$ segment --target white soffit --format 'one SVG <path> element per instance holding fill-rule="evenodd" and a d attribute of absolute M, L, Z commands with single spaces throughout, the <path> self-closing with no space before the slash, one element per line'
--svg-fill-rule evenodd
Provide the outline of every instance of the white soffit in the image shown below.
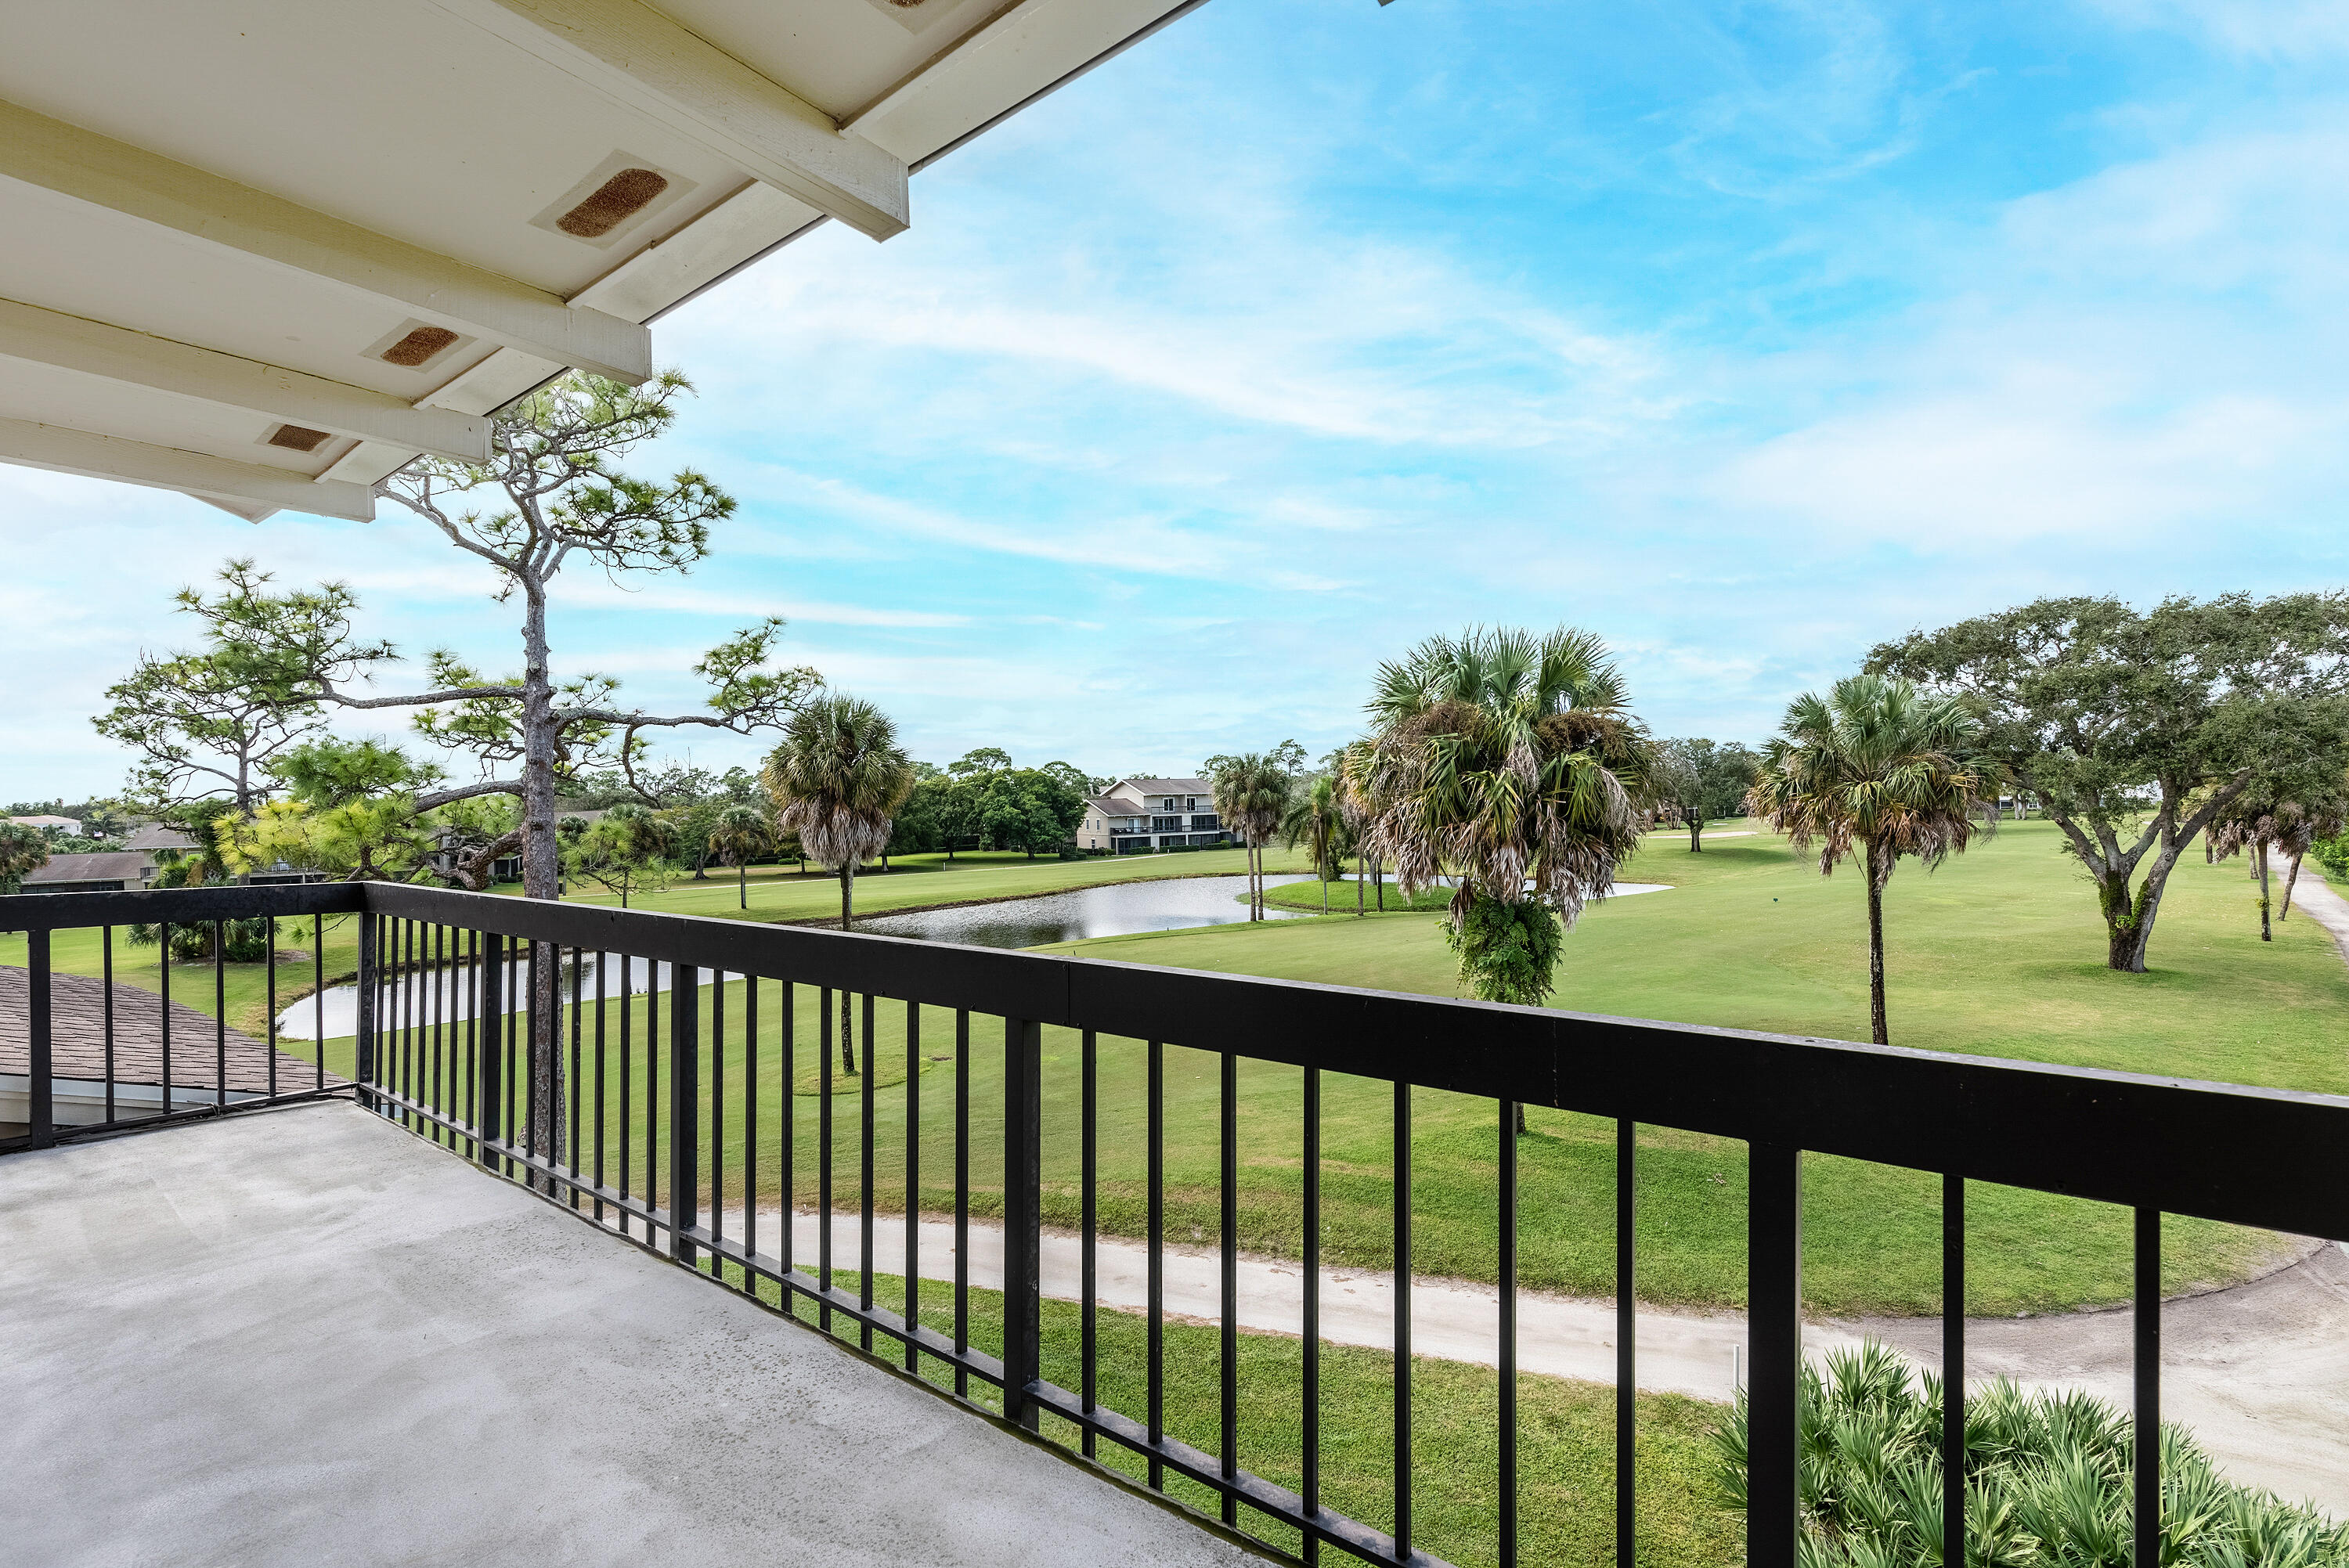
<path fill-rule="evenodd" d="M 884 240 L 911 222 L 906 180 L 923 163 L 1200 0 L 78 0 L 67 6 L 10 5 L 0 64 L 0 460 L 180 490 L 257 521 L 278 509 L 361 519 L 372 514 L 371 485 L 423 453 L 461 459 L 485 451 L 488 412 L 567 366 L 639 380 L 654 364 L 648 321 L 826 219 Z"/>

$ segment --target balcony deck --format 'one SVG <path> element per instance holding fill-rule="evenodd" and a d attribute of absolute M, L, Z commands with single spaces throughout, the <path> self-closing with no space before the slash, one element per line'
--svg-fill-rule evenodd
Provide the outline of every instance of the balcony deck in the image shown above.
<path fill-rule="evenodd" d="M 19 1155 L 0 1165 L 0 1384 L 11 1391 L 0 1452 L 10 1558 L 26 1563 L 303 1563 L 498 1560 L 580 1564 L 773 1561 L 839 1564 L 1234 1564 L 1262 1561 L 1210 1532 L 661 1261 L 345 1104 L 328 1102 Z"/>

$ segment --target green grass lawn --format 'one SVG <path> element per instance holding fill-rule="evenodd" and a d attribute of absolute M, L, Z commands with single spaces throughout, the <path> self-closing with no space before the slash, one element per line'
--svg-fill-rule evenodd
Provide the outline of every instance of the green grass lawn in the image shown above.
<path fill-rule="evenodd" d="M 1614 1390 L 1609 1387 L 1526 1375 L 1519 1379 L 1521 1562 L 1595 1565 L 1613 1563 Z M 1413 1359 L 1413 1532 L 1418 1548 L 1467 1568 L 1496 1562 L 1497 1374 L 1490 1368 L 1422 1357 Z M 1740 1556 L 1743 1523 L 1717 1498 L 1711 1437 L 1725 1408 L 1672 1394 L 1639 1397 L 1639 1465 L 1634 1505 L 1643 1568 L 1710 1568 Z M 1319 1384 L 1323 1503 L 1382 1530 L 1392 1531 L 1392 1357 L 1388 1352 L 1325 1345 Z M 1285 1336 L 1242 1334 L 1237 1357 L 1243 1388 L 1238 1450 L 1241 1466 L 1294 1491 L 1301 1486 L 1302 1341 Z M 1211 1452 L 1219 1449 L 1220 1335 L 1215 1328 L 1171 1322 L 1165 1330 L 1165 1427 L 1170 1435 Z M 1097 1314 L 1097 1399 L 1138 1419 L 1147 1412 L 1146 1319 L 1106 1309 Z M 1080 1388 L 1081 1311 L 1073 1304 L 1044 1303 L 1043 1377 L 1064 1388 Z M 970 1292 L 970 1343 L 991 1355 L 1001 1350 L 1001 1296 L 994 1291 Z M 952 1290 L 942 1283 L 924 1284 L 923 1322 L 951 1334 Z M 1297 1532 L 1244 1508 L 1240 1528 L 1287 1552 L 1298 1549 Z M 1220 1508 L 1207 1488 L 1169 1477 L 1169 1493 L 1214 1517 Z M 1145 1480 L 1147 1466 L 1105 1440 L 1098 1455 L 1112 1469 Z M 902 1278 L 875 1274 L 875 1299 L 893 1307 L 903 1304 Z M 1042 1434 L 1075 1449 L 1075 1429 L 1048 1415 Z M 951 1387 L 945 1364 L 924 1357 L 923 1376 Z M 975 1400 L 999 1410 L 999 1396 L 974 1380 Z M 761 1298 L 774 1305 L 779 1287 L 761 1281 Z M 836 1317 L 833 1332 L 853 1342 L 856 1331 Z M 802 1300 L 795 1315 L 812 1323 L 817 1309 Z M 854 1291 L 855 1275 L 835 1274 L 835 1284 Z"/>
<path fill-rule="evenodd" d="M 2154 941 L 2152 975 L 2106 972 L 2092 898 L 2043 824 L 2023 824 L 1928 876 L 1904 866 L 1889 892 L 1892 1022 L 1897 1044 L 2326 1090 L 2349 1088 L 2349 978 L 2323 931 L 2298 918 L 2261 944 L 2251 892 L 2238 864 L 2180 867 Z M 1848 1037 L 1866 1030 L 1861 887 L 1847 873 L 1826 880 L 1767 839 L 1721 840 L 1697 856 L 1674 834 L 1644 850 L 1626 877 L 1674 887 L 1594 907 L 1568 940 L 1557 1003 L 1587 1010 Z M 1807 1174 L 1806 1294 L 1823 1311 L 1938 1312 L 1938 1211 L 1932 1177 L 1821 1157 Z M 1276 922 L 1104 940 L 1071 948 L 1120 959 L 1451 995 L 1454 971 L 1434 916 Z M 1652 1128 L 1642 1132 L 1640 1294 L 1656 1303 L 1732 1306 L 1744 1299 L 1744 1160 L 1737 1143 Z M 2002 1313 L 2124 1300 L 2129 1286 L 2125 1212 L 2076 1201 L 1990 1189 L 1971 1203 L 1971 1311 Z M 1579 1116 L 1537 1110 L 1522 1149 L 1521 1272 L 1526 1284 L 1588 1295 L 1612 1292 L 1612 1129 Z M 1416 1268 L 1424 1274 L 1492 1277 L 1495 1133 L 1490 1104 L 1423 1091 L 1415 1099 Z M 1324 1246 L 1333 1264 L 1389 1264 L 1391 1113 L 1385 1087 L 1330 1074 L 1324 1081 Z M 1243 1244 L 1293 1255 L 1300 1239 L 1299 1076 L 1296 1070 L 1247 1062 L 1239 1071 Z M 1216 1058 L 1178 1046 L 1167 1051 L 1169 1232 L 1178 1242 L 1216 1236 Z M 740 982 L 724 998 L 728 1203 L 742 1202 L 744 1104 L 759 1104 L 760 1201 L 775 1202 L 782 1092 L 780 987 L 762 985 L 758 1081 L 745 1082 Z M 1100 1043 L 1102 1224 L 1135 1235 L 1143 1228 L 1143 1047 L 1107 1038 Z M 1056 1224 L 1076 1221 L 1078 1040 L 1065 1031 L 1046 1030 L 1046 1215 Z M 924 1208 L 950 1203 L 952 1014 L 926 1008 L 919 1041 Z M 875 1202 L 904 1204 L 905 1008 L 888 1003 L 876 1010 Z M 2165 1260 L 2172 1287 L 2238 1278 L 2275 1253 L 2271 1237 L 2173 1218 Z M 974 1180 L 980 1212 L 997 1207 L 1000 1027 L 973 1019 Z M 792 1006 L 796 1197 L 814 1192 L 819 1021 L 814 995 L 802 987 Z M 859 1084 L 841 1083 L 835 1176 L 843 1198 L 854 1193 Z M 641 1001 L 631 1011 L 631 1161 L 642 1168 L 646 1020 Z M 604 1028 L 606 1169 L 619 1153 L 618 1006 Z M 583 1078 L 593 1083 L 594 1033 L 584 1029 Z M 347 1070 L 348 1043 L 329 1044 L 329 1066 Z M 1002 867 L 928 877 L 1014 875 Z M 704 1083 L 719 1070 L 706 1042 Z M 62 937 L 60 965 L 79 964 Z"/>

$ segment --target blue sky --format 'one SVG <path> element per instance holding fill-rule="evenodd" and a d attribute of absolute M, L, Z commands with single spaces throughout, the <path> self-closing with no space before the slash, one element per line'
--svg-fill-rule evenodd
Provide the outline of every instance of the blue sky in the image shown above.
<path fill-rule="evenodd" d="M 1640 711 L 1658 733 L 1759 738 L 1794 693 L 1847 672 L 1875 640 L 2049 593 L 2267 593 L 2342 583 L 2349 408 L 2349 6 L 2130 0 L 1913 5 L 1820 3 L 1598 6 L 1450 0 L 1221 0 L 919 176 L 913 231 L 882 246 L 831 227 L 663 321 L 656 343 L 702 394 L 642 468 L 701 467 L 742 500 L 703 568 L 624 592 L 583 573 L 557 600 L 558 664 L 616 674 L 650 707 L 691 705 L 693 655 L 759 614 L 789 615 L 791 653 L 897 715 L 916 756 L 944 762 L 979 744 L 1105 772 L 1186 770 L 1208 754 L 1298 738 L 1317 752 L 1351 735 L 1372 666 L 1424 636 L 1480 621 L 1592 627 L 1619 652 Z M 167 597 L 233 552 L 255 554 L 286 583 L 341 576 L 361 589 L 370 633 L 512 666 L 513 625 L 463 562 L 390 510 L 371 526 L 282 516 L 257 529 L 174 497 L 0 468 L 13 564 L 0 583 L 0 655 L 10 673 L 0 800 L 115 789 L 124 762 L 86 721 L 140 647 L 171 644 Z M 760 748 L 697 738 L 695 760 L 723 766 Z"/>

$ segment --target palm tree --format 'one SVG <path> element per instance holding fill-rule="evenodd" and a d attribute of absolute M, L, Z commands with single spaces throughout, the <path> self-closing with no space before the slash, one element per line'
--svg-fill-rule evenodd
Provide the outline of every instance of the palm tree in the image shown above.
<path fill-rule="evenodd" d="M 766 851 L 771 841 L 765 816 L 750 807 L 740 804 L 725 808 L 716 817 L 708 844 L 711 853 L 738 868 L 738 900 L 740 909 L 747 911 L 747 860 Z"/>
<path fill-rule="evenodd" d="M 1872 1039 L 1888 1045 L 1881 895 L 1899 857 L 1915 856 L 1932 868 L 1951 852 L 1963 852 L 1973 830 L 1972 810 L 1984 790 L 1984 777 L 1968 756 L 1981 726 L 1961 698 L 1928 696 L 1905 679 L 1862 674 L 1837 681 L 1826 698 L 1807 693 L 1790 705 L 1779 732 L 1764 748 L 1763 764 L 1747 796 L 1747 809 L 1803 850 L 1819 842 L 1822 875 L 1855 855 L 1863 862 L 1868 892 Z"/>
<path fill-rule="evenodd" d="M 1286 811 L 1291 781 L 1286 769 L 1266 754 L 1249 753 L 1227 759 L 1211 780 L 1213 799 L 1226 826 L 1238 834 L 1247 850 L 1250 921 L 1263 919 L 1261 849 L 1278 830 Z"/>
<path fill-rule="evenodd" d="M 1333 780 L 1323 778 L 1315 779 L 1307 793 L 1289 806 L 1279 827 L 1286 845 L 1291 849 L 1305 843 L 1321 887 L 1322 913 L 1329 913 L 1329 883 L 1341 875 L 1340 865 L 1348 829 Z"/>
<path fill-rule="evenodd" d="M 15 893 L 20 889 L 25 877 L 47 863 L 49 856 L 45 837 L 37 827 L 0 820 L 0 894 Z"/>
<path fill-rule="evenodd" d="M 1407 897 L 1451 874 L 1455 882 L 1446 929 L 1464 980 L 1481 999 L 1537 1006 L 1549 995 L 1563 936 L 1587 903 L 1605 896 L 1619 863 L 1638 848 L 1640 804 L 1648 790 L 1652 749 L 1630 711 L 1624 685 L 1598 636 L 1563 626 L 1543 636 L 1516 629 L 1480 629 L 1425 642 L 1401 661 L 1381 665 L 1369 710 L 1375 727 L 1367 783 L 1371 854 L 1392 860 Z"/>
<path fill-rule="evenodd" d="M 889 840 L 894 814 L 911 793 L 916 779 L 912 762 L 897 743 L 895 724 L 872 703 L 841 694 L 826 694 L 797 710 L 761 770 L 761 780 L 776 805 L 778 824 L 798 836 L 806 853 L 840 874 L 842 892 L 841 929 L 852 930 L 854 879 L 858 863 L 875 855 Z M 855 1067 L 849 1026 L 849 998 L 845 989 L 841 993 L 843 1070 L 854 1076 Z"/>
<path fill-rule="evenodd" d="M 1380 864 L 1369 856 L 1370 781 L 1373 748 L 1368 740 L 1356 740 L 1341 750 L 1332 779 L 1356 866 L 1357 917 L 1365 913 L 1365 880 L 1377 875 Z M 1383 913 L 1383 881 L 1379 882 L 1379 909 Z"/>
<path fill-rule="evenodd" d="M 2271 941 L 2271 851 L 2291 857 L 2292 865 L 2278 921 L 2288 916 L 2302 858 L 2318 838 L 2330 837 L 2340 830 L 2344 802 L 2313 796 L 2313 805 L 2296 799 L 2277 799 L 2274 792 L 2254 789 L 2239 798 L 2209 830 L 2207 851 L 2214 862 L 2248 849 L 2251 874 L 2259 882 L 2261 940 Z"/>

